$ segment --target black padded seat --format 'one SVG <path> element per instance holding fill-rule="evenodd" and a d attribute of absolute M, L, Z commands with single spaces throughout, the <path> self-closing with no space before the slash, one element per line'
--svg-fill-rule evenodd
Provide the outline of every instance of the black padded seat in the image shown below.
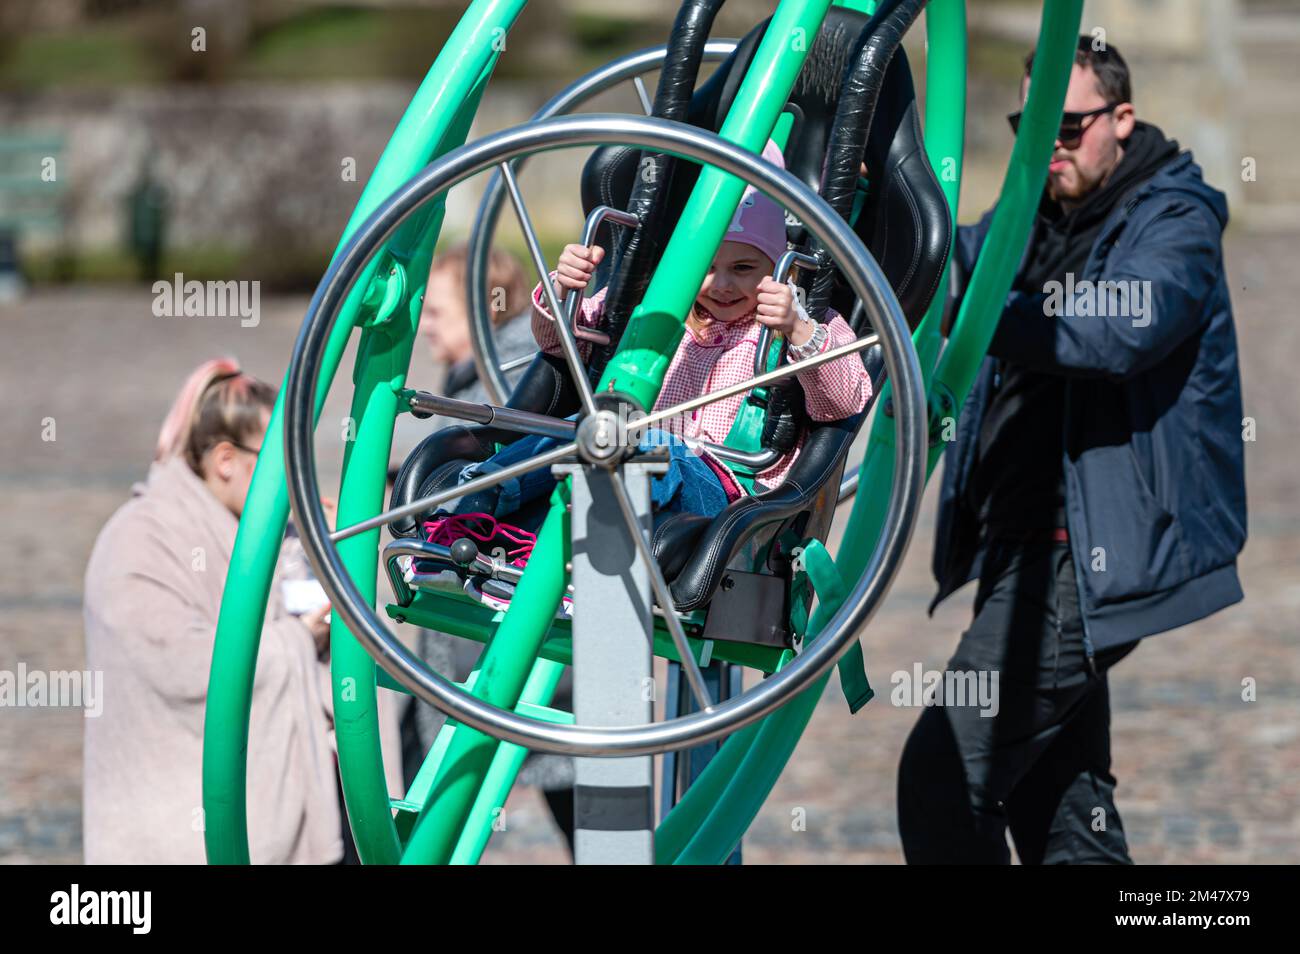
<path fill-rule="evenodd" d="M 707 605 L 729 563 L 744 543 L 760 531 L 776 528 L 811 508 L 817 498 L 831 482 L 837 488 L 847 453 L 866 411 L 852 418 L 821 425 L 811 430 L 800 454 L 785 481 L 777 488 L 733 502 L 697 533 L 695 523 L 676 514 L 657 529 L 664 536 L 690 530 L 693 534 L 694 548 L 677 572 L 669 579 L 675 605 L 684 613 Z M 685 523 L 680 531 L 668 524 L 678 521 Z"/>
<path fill-rule="evenodd" d="M 927 158 L 906 52 L 899 47 L 885 71 L 864 157 L 871 188 L 853 228 L 885 273 L 911 327 L 918 325 L 937 289 L 951 245 L 952 225 L 946 200 Z M 781 487 L 734 502 L 710 522 L 688 515 L 673 516 L 657 527 L 654 548 L 679 609 L 686 612 L 707 605 L 727 565 L 743 544 L 761 530 L 776 528 L 810 508 L 830 480 L 836 482 L 865 412 L 843 422 L 808 422 L 808 434 L 797 462 Z M 786 106 L 796 117 L 784 153 L 787 170 L 817 191 L 820 185 L 843 75 L 867 17 L 853 10 L 830 9 Z M 768 24 L 764 23 L 752 30 L 693 97 L 689 121 L 716 132 L 723 121 Z M 582 192 L 586 212 L 601 204 L 626 208 L 640 160 L 639 148 L 615 145 L 596 149 L 584 168 Z M 668 193 L 669 221 L 676 222 L 701 168 L 691 161 L 677 163 Z M 856 298 L 841 278 L 832 292 L 831 305 L 848 319 Z M 791 226 L 787 237 L 797 246 L 807 239 L 802 226 Z M 877 392 L 882 379 L 877 351 L 872 375 Z M 688 545 L 694 548 L 684 561 L 681 553 Z"/>
<path fill-rule="evenodd" d="M 712 523 L 712 518 L 690 513 L 672 514 L 658 523 L 652 536 L 652 551 L 666 579 L 670 581 L 675 580 L 690 560 L 700 539 Z"/>

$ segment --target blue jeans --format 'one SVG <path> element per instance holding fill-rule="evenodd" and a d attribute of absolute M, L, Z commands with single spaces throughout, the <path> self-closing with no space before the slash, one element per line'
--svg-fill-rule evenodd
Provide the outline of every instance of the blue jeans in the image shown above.
<path fill-rule="evenodd" d="M 639 449 L 647 451 L 668 445 L 670 455 L 667 472 L 651 478 L 651 498 L 654 512 L 666 514 L 686 512 L 711 517 L 726 507 L 728 498 L 721 481 L 712 468 L 675 435 L 656 429 L 649 429 L 641 440 Z M 515 513 L 529 504 L 549 495 L 557 483 L 547 465 L 501 483 L 494 494 L 475 494 L 462 500 L 457 512 L 485 510 L 499 518 Z M 535 435 L 526 435 L 484 461 L 466 466 L 459 475 L 460 483 L 525 460 L 560 444 L 556 439 Z"/>

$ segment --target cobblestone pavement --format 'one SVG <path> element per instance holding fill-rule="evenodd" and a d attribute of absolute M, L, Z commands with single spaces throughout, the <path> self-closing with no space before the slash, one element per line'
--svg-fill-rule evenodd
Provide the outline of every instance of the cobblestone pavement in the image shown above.
<path fill-rule="evenodd" d="M 1252 536 L 1240 563 L 1247 601 L 1206 621 L 1148 641 L 1112 673 L 1114 755 L 1118 805 L 1139 863 L 1300 862 L 1300 665 L 1295 648 L 1300 608 L 1300 481 L 1292 454 L 1300 442 L 1300 424 L 1294 410 L 1295 361 L 1300 358 L 1296 271 L 1289 250 L 1300 236 L 1233 235 L 1227 248 L 1243 356 L 1247 414 L 1256 419 L 1258 439 L 1247 447 Z M 244 329 L 233 319 L 164 319 L 152 317 L 147 289 L 81 289 L 39 292 L 20 306 L 0 311 L 0 447 L 0 668 L 78 669 L 84 661 L 80 603 L 85 562 L 99 528 L 145 472 L 160 419 L 185 373 L 206 356 L 232 352 L 254 373 L 278 382 L 306 303 L 303 298 L 264 300 L 260 325 Z M 878 699 L 851 718 L 833 683 L 784 775 L 753 826 L 745 847 L 748 862 L 900 862 L 893 782 L 901 746 L 918 712 L 889 704 L 889 677 L 894 671 L 942 667 L 969 615 L 969 589 L 927 618 L 934 487 L 901 575 L 863 641 Z M 80 860 L 81 714 L 59 709 L 0 709 L 0 861 L 75 862 Z M 495 838 L 486 862 L 562 861 L 564 852 L 536 791 L 520 790 L 508 805 L 506 830 Z M 344 415 L 346 398 L 336 392 L 326 409 L 326 422 Z M 1258 681 L 1258 702 L 1241 701 L 1244 678 Z M 429 382 L 433 372 L 420 358 L 411 380 Z M 41 440 L 44 418 L 55 419 L 56 441 Z M 327 440 L 323 455 L 330 473 L 339 447 Z M 806 815 L 805 831 L 791 823 Z"/>

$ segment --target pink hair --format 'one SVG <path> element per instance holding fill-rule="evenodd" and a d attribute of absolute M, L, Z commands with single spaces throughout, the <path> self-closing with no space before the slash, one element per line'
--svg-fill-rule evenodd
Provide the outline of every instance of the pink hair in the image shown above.
<path fill-rule="evenodd" d="M 242 372 L 236 359 L 226 357 L 208 360 L 192 371 L 182 386 L 161 426 L 154 459 L 161 462 L 182 454 L 196 471 L 202 454 L 211 446 L 223 439 L 239 442 L 247 439 L 263 409 L 268 409 L 274 404 L 275 392 L 270 386 Z"/>

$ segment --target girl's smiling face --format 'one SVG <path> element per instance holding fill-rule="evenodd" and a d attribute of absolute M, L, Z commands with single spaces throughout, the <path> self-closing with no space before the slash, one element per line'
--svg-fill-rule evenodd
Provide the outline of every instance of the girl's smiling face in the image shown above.
<path fill-rule="evenodd" d="M 774 264 L 761 252 L 749 245 L 731 241 L 723 241 L 707 274 L 695 301 L 696 309 L 701 319 L 730 323 L 754 311 L 757 306 L 758 286 L 763 278 L 771 274 Z"/>

